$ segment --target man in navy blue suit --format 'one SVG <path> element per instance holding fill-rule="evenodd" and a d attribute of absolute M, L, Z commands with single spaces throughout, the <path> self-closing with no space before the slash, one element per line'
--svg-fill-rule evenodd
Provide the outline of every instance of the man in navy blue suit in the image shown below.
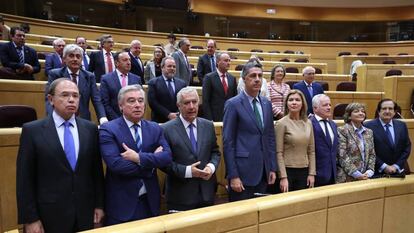
<path fill-rule="evenodd" d="M 114 43 L 113 39 L 111 35 L 103 35 L 100 40 L 101 48 L 103 48 L 99 51 L 93 52 L 90 55 L 90 61 L 88 67 L 89 71 L 94 73 L 96 80 L 97 83 L 101 83 L 100 82 L 102 75 L 112 72 L 115 70 L 114 58 L 113 57 L 112 51 Z"/>
<path fill-rule="evenodd" d="M 406 124 L 400 120 L 393 119 L 396 113 L 396 103 L 391 99 L 384 99 L 379 102 L 376 110 L 379 117 L 365 124 L 365 126 L 373 131 L 376 156 L 375 174 L 379 175 L 382 174 L 390 174 L 388 175 L 403 173 L 404 171 L 404 167 L 411 151 L 411 143 Z"/>
<path fill-rule="evenodd" d="M 336 175 L 336 159 L 338 148 L 337 126 L 331 119 L 332 114 L 331 111 L 331 102 L 329 97 L 323 94 L 319 94 L 313 97 L 312 103 L 314 115 L 310 117 L 313 126 L 315 142 L 316 169 L 315 186 L 320 186 L 334 184 Z"/>
<path fill-rule="evenodd" d="M 206 74 L 216 71 L 217 58 L 215 53 L 216 49 L 216 43 L 215 41 L 211 39 L 207 41 L 207 53 L 199 57 L 197 67 L 197 75 L 199 80 L 202 85 L 203 83 L 203 79 Z"/>
<path fill-rule="evenodd" d="M 144 74 L 144 64 L 139 56 L 140 56 L 142 45 L 140 41 L 138 40 L 134 40 L 131 42 L 129 54 L 131 61 L 131 68 L 130 72 L 140 77 L 141 77 L 142 82 L 144 82 L 144 78 L 143 80 Z"/>
<path fill-rule="evenodd" d="M 11 41 L 5 44 L 0 47 L 0 59 L 3 67 L 0 69 L 0 73 L 3 78 L 9 77 L 12 79 L 35 80 L 33 74 L 40 72 L 40 64 L 38 60 L 36 51 L 33 49 L 25 45 L 25 33 L 22 28 L 16 27 L 12 27 L 10 30 Z"/>
<path fill-rule="evenodd" d="M 123 87 L 129 85 L 138 84 L 142 85 L 142 78 L 129 72 L 131 68 L 131 62 L 130 57 L 127 52 L 122 52 L 118 54 L 115 54 L 115 58 L 116 70 L 103 76 L 101 80 L 100 91 L 102 102 L 103 103 L 108 120 L 112 120 L 117 118 L 122 115 L 119 108 L 117 99 L 119 90 Z"/>
<path fill-rule="evenodd" d="M 59 78 L 64 77 L 69 79 L 76 83 L 79 89 L 81 95 L 79 102 L 79 109 L 77 114 L 82 118 L 89 120 L 91 119 L 91 115 L 89 109 L 89 102 L 92 101 L 98 119 L 101 124 L 107 121 L 105 110 L 102 104 L 99 92 L 97 88 L 95 78 L 93 74 L 85 70 L 81 69 L 83 49 L 78 46 L 74 44 L 70 44 L 65 47 L 63 54 L 63 59 L 66 65 L 65 67 L 54 69 L 49 72 L 48 81 L 46 85 L 45 91 L 47 94 L 50 85 L 54 80 Z M 52 113 L 52 108 L 47 98 L 45 102 L 46 106 L 46 111 L 48 115 Z"/>
<path fill-rule="evenodd" d="M 223 124 L 223 138 L 224 154 L 226 169 L 226 175 L 229 182 L 229 200 L 234 201 L 252 198 L 257 193 L 265 193 L 268 184 L 275 183 L 277 167 L 275 150 L 276 145 L 271 103 L 268 99 L 264 98 L 259 95 L 262 83 L 263 73 L 261 65 L 254 62 L 245 64 L 242 73 L 242 77 L 245 84 L 245 90 L 238 95 L 228 100 L 225 105 Z"/>
<path fill-rule="evenodd" d="M 313 112 L 312 103 L 312 99 L 314 95 L 320 94 L 324 94 L 324 90 L 320 84 L 314 82 L 315 76 L 315 70 L 312 66 L 307 66 L 303 69 L 302 73 L 304 78 L 304 80 L 293 85 L 293 89 L 297 89 L 301 91 L 304 95 L 305 96 L 308 108 L 308 114 L 314 113 Z"/>
<path fill-rule="evenodd" d="M 145 93 L 140 85 L 132 85 L 121 88 L 118 98 L 122 116 L 105 124 L 101 125 L 99 132 L 101 154 L 107 166 L 105 182 L 106 184 L 105 200 L 106 214 L 106 225 L 111 225 L 155 216 L 159 215 L 160 201 L 160 190 L 157 177 L 157 168 L 169 166 L 172 160 L 170 147 L 164 137 L 163 131 L 157 123 L 149 121 L 143 120 L 145 105 Z"/>
<path fill-rule="evenodd" d="M 65 42 L 63 39 L 59 38 L 53 41 L 53 46 L 55 50 L 55 53 L 48 54 L 46 57 L 45 64 L 45 73 L 47 77 L 49 72 L 49 71 L 56 68 L 60 68 L 64 66 L 63 55 L 63 50 L 65 46 Z"/>
<path fill-rule="evenodd" d="M 148 84 L 148 103 L 152 110 L 151 115 L 151 119 L 156 122 L 161 123 L 171 120 L 176 118 L 178 114 L 177 99 L 176 95 L 180 90 L 186 86 L 185 82 L 175 76 L 176 74 L 176 64 L 173 57 L 166 57 L 161 61 L 162 76 L 150 80 Z"/>

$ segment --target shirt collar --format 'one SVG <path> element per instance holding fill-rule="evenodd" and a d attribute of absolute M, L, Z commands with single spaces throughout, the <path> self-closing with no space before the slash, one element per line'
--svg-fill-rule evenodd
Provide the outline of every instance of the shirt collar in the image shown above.
<path fill-rule="evenodd" d="M 226 78 L 226 73 L 221 73 L 219 70 L 220 69 L 216 69 L 217 72 L 220 78 L 221 78 L 223 74 L 225 75 Z"/>
<path fill-rule="evenodd" d="M 381 124 L 383 127 L 384 129 L 386 124 L 388 124 L 384 122 L 380 119 L 382 118 L 377 118 L 379 119 Z M 393 127 L 393 121 L 392 120 L 388 123 L 389 125 L 389 126 Z"/>
<path fill-rule="evenodd" d="M 19 47 L 13 42 L 12 42 L 15 48 L 17 49 Z M 24 47 L 24 46 L 23 44 L 21 47 L 22 51 Z"/>
<path fill-rule="evenodd" d="M 244 89 L 243 91 L 247 97 L 249 101 L 249 103 L 252 103 L 253 99 L 257 99 L 260 104 L 260 99 L 258 94 L 256 97 L 253 97 L 248 94 L 247 93 Z"/>
<path fill-rule="evenodd" d="M 52 115 L 55 125 L 55 126 L 59 127 L 67 120 L 65 120 L 59 115 L 54 111 L 53 111 Z M 72 125 L 72 126 L 76 127 L 76 125 L 75 114 L 73 114 L 71 118 L 68 120 Z"/>
<path fill-rule="evenodd" d="M 357 128 L 351 121 L 351 124 L 355 132 L 358 132 L 356 133 L 360 132 L 361 134 L 366 131 L 366 129 L 362 124 L 360 128 Z"/>
<path fill-rule="evenodd" d="M 186 130 L 188 127 L 191 123 L 184 119 L 181 114 L 179 116 L 181 121 L 182 121 L 183 124 Z M 197 117 L 192 123 L 195 128 L 197 128 L 197 119 L 196 121 Z"/>
<path fill-rule="evenodd" d="M 121 77 L 122 72 L 121 72 L 117 69 L 116 68 L 117 76 L 120 77 Z M 127 72 L 126 77 L 128 77 L 128 73 Z"/>
<path fill-rule="evenodd" d="M 168 78 L 166 76 L 162 75 L 163 78 L 165 82 L 168 82 Z M 174 78 L 173 78 L 170 80 L 174 82 Z"/>
<path fill-rule="evenodd" d="M 326 120 L 328 119 L 323 119 L 323 118 L 316 114 L 314 114 L 315 119 L 319 122 L 319 121 Z"/>
<path fill-rule="evenodd" d="M 136 123 L 134 123 L 130 121 L 123 115 L 123 117 L 129 129 L 130 128 Z M 135 124 L 139 125 L 140 128 L 141 126 L 141 121 L 139 121 L 139 122 Z"/>
<path fill-rule="evenodd" d="M 304 80 L 302 81 L 304 82 L 306 86 L 311 86 L 312 87 L 313 82 L 309 84 Z"/>
<path fill-rule="evenodd" d="M 72 70 L 70 70 L 67 66 L 67 70 L 70 76 L 72 73 L 74 73 L 78 76 L 79 76 L 80 70 L 81 69 L 77 70 L 77 72 L 72 72 Z"/>

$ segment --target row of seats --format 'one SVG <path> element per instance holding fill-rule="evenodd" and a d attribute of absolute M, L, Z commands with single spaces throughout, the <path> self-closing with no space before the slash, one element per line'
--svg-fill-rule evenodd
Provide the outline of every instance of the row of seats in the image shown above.
<path fill-rule="evenodd" d="M 352 55 L 351 52 L 343 51 L 338 53 L 338 56 L 345 56 Z M 370 54 L 367 52 L 360 52 L 355 55 L 362 56 L 367 56 Z M 379 53 L 378 56 L 389 56 L 389 54 L 387 53 Z M 410 54 L 403 52 L 401 53 L 396 54 L 400 56 L 408 55 Z"/>

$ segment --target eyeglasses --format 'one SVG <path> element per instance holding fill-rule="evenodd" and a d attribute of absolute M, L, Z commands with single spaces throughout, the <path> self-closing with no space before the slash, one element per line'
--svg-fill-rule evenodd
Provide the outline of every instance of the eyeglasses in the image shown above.
<path fill-rule="evenodd" d="M 71 97 L 76 100 L 80 98 L 80 94 L 78 93 L 74 93 L 64 92 L 57 95 L 57 96 L 63 99 L 69 100 Z"/>

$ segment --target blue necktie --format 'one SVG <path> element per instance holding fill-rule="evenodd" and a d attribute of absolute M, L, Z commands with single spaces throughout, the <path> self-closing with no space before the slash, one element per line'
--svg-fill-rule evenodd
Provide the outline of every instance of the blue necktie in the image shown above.
<path fill-rule="evenodd" d="M 134 124 L 133 126 L 135 135 L 135 142 L 138 149 L 138 152 L 142 151 L 141 150 L 142 144 L 138 129 L 140 126 L 138 124 Z"/>
<path fill-rule="evenodd" d="M 84 69 L 87 70 L 88 70 L 88 65 L 89 67 L 87 59 L 85 52 L 83 56 L 84 65 Z"/>
<path fill-rule="evenodd" d="M 258 102 L 256 98 L 254 98 L 252 102 L 253 104 L 253 108 L 256 118 L 256 120 L 261 130 L 262 128 L 263 130 L 263 125 L 262 121 L 257 105 L 256 105 Z"/>
<path fill-rule="evenodd" d="M 385 126 L 385 131 L 388 139 L 392 147 L 393 146 L 394 148 L 394 141 L 393 139 L 389 128 L 391 125 L 387 123 Z"/>
<path fill-rule="evenodd" d="M 313 90 L 312 85 L 308 85 L 307 88 L 311 98 L 313 97 Z"/>
<path fill-rule="evenodd" d="M 192 146 L 193 152 L 196 153 L 197 151 L 197 141 L 196 141 L 193 129 L 193 126 L 194 128 L 193 124 L 191 124 L 188 126 L 189 130 L 190 139 Z"/>
<path fill-rule="evenodd" d="M 211 70 L 213 73 L 216 69 L 215 60 L 214 61 L 214 56 L 215 55 L 211 56 Z"/>
<path fill-rule="evenodd" d="M 332 142 L 330 134 L 328 128 L 327 124 L 327 120 L 322 120 L 324 124 L 325 130 L 325 137 L 327 141 L 328 142 L 330 147 L 332 146 Z"/>
<path fill-rule="evenodd" d="M 175 93 L 173 88 L 172 85 L 172 79 L 167 79 L 168 87 L 169 92 L 172 98 L 176 97 L 175 96 Z"/>
<path fill-rule="evenodd" d="M 22 47 L 18 47 L 16 48 L 19 59 L 19 63 L 23 64 L 25 63 L 24 60 L 23 51 Z"/>
<path fill-rule="evenodd" d="M 75 171 L 76 163 L 76 154 L 74 140 L 72 133 L 69 128 L 73 125 L 68 121 L 66 121 L 63 123 L 65 128 L 64 131 L 64 150 L 68 161 L 73 171 Z"/>

